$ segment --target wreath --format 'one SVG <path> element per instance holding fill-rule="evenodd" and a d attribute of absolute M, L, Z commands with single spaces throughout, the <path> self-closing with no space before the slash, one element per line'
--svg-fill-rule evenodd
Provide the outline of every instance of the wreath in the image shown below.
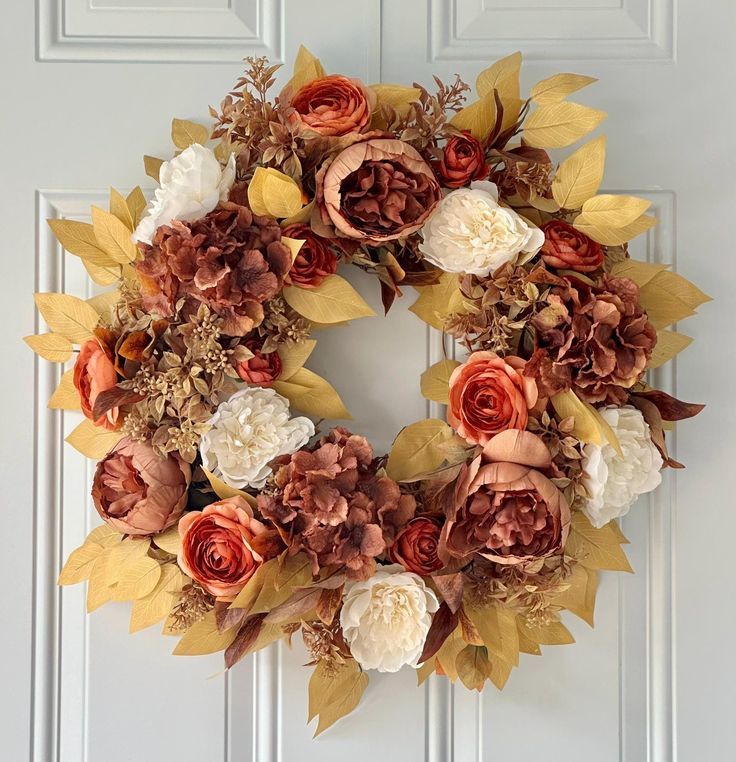
<path fill-rule="evenodd" d="M 630 571 L 617 522 L 639 495 L 657 488 L 663 467 L 682 467 L 666 452 L 665 429 L 702 409 L 648 386 L 646 372 L 672 359 L 691 339 L 665 328 L 693 313 L 709 297 L 667 267 L 629 259 L 626 243 L 655 225 L 646 199 L 598 193 L 604 172 L 605 137 L 593 138 L 557 165 L 547 151 L 570 146 L 598 126 L 606 114 L 566 99 L 594 79 L 561 73 L 535 84 L 528 100 L 520 97 L 518 52 L 479 74 L 472 102 L 461 78 L 432 87 L 373 84 L 326 72 L 317 58 L 301 47 L 291 80 L 270 100 L 278 66 L 250 57 L 244 75 L 212 114 L 214 129 L 176 118 L 171 129 L 177 155 L 167 161 L 145 156 L 146 173 L 161 183 L 149 204 L 139 187 L 125 196 L 112 189 L 109 210 L 92 207 L 91 224 L 67 219 L 48 220 L 63 248 L 80 258 L 95 284 L 116 287 L 87 300 L 60 293 L 36 293 L 36 304 L 50 331 L 25 340 L 43 359 L 74 365 L 62 375 L 49 407 L 83 412 L 84 418 L 66 441 L 97 462 L 91 496 L 103 522 L 65 562 L 59 584 L 88 581 L 88 612 L 109 601 L 132 601 L 131 632 L 164 621 L 163 633 L 180 637 L 173 653 L 185 656 L 223 651 L 228 669 L 249 653 L 300 632 L 310 656 L 309 712 L 322 731 L 356 706 L 372 671 L 415 667 L 420 683 L 433 672 L 480 691 L 488 679 L 501 689 L 522 653 L 574 641 L 559 617 L 564 609 L 591 624 L 599 570 Z M 452 338 L 462 360 L 443 359 L 416 379 L 424 397 L 446 407 L 446 419 L 424 419 L 400 430 L 388 455 L 377 455 L 365 437 L 322 422 L 350 417 L 336 389 L 304 366 L 316 344 L 313 330 L 374 314 L 338 269 L 350 264 L 376 275 L 386 312 L 407 287 L 420 293 L 411 309 L 421 320 Z"/>

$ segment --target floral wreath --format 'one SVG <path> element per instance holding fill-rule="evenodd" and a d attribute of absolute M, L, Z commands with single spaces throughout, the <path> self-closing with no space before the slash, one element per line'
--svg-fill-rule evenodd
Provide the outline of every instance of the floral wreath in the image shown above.
<path fill-rule="evenodd" d="M 617 522 L 639 495 L 658 487 L 663 467 L 682 467 L 666 452 L 665 429 L 701 410 L 647 385 L 645 372 L 673 358 L 691 339 L 667 329 L 709 298 L 667 267 L 630 260 L 626 242 L 655 225 L 644 198 L 598 193 L 604 171 L 605 137 L 595 137 L 556 165 L 547 150 L 570 146 L 599 125 L 605 113 L 566 100 L 594 79 L 561 73 L 535 84 L 527 101 L 520 98 L 518 52 L 479 74 L 474 101 L 465 103 L 469 87 L 458 77 L 431 90 L 327 75 L 318 59 L 301 47 L 290 82 L 269 100 L 277 66 L 253 57 L 233 90 L 212 113 L 214 128 L 174 119 L 171 136 L 179 152 L 168 162 L 145 156 L 146 172 L 161 183 L 149 205 L 139 187 L 126 196 L 112 190 L 109 211 L 92 207 L 92 224 L 55 218 L 48 222 L 64 249 L 81 258 L 94 283 L 117 287 L 85 301 L 70 295 L 43 293 L 34 298 L 50 331 L 25 339 L 41 357 L 62 364 L 77 356 L 50 400 L 51 408 L 82 411 L 85 419 L 66 440 L 97 464 L 91 496 L 103 522 L 68 559 L 58 581 L 63 585 L 88 580 L 88 612 L 109 601 L 132 601 L 132 632 L 164 620 L 164 634 L 180 636 L 174 654 L 193 655 L 222 651 L 228 668 L 253 651 L 300 631 L 311 658 L 309 713 L 320 732 L 357 706 L 371 670 L 394 672 L 406 664 L 416 668 L 420 683 L 433 672 L 480 691 L 488 679 L 502 689 L 520 654 L 574 641 L 559 616 L 566 609 L 592 625 L 598 570 L 630 571 Z M 435 363 L 419 379 L 423 396 L 447 407 L 446 420 L 426 419 L 403 428 L 387 456 L 377 456 L 367 439 L 338 426 L 317 434 L 314 420 L 349 418 L 338 392 L 304 365 L 316 344 L 312 330 L 374 314 L 337 268 L 349 263 L 376 275 L 386 311 L 407 286 L 420 292 L 411 309 L 422 321 L 454 338 L 467 356 Z"/>

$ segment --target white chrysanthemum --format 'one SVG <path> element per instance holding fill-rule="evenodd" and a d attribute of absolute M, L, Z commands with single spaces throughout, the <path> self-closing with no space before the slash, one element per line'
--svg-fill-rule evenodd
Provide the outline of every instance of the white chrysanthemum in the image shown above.
<path fill-rule="evenodd" d="M 376 573 L 368 580 L 349 583 L 346 588 L 340 620 L 344 635 L 353 656 L 363 669 L 375 669 L 382 672 L 396 672 L 404 665 L 417 666 L 432 619 L 431 614 L 438 609 L 438 601 L 432 590 L 426 587 L 420 576 L 406 571 L 400 564 L 380 566 Z"/>
<path fill-rule="evenodd" d="M 527 222 L 513 210 L 499 205 L 497 185 L 487 181 L 472 182 L 470 188 L 461 188 L 451 192 L 442 200 L 421 230 L 423 241 L 418 248 L 426 259 L 444 271 L 455 273 L 467 273 L 485 276 L 507 263 L 519 260 L 525 261 L 538 252 L 544 242 L 544 235 L 541 230 Z"/>
<path fill-rule="evenodd" d="M 622 458 L 608 442 L 603 447 L 593 444 L 586 444 L 583 449 L 584 485 L 591 496 L 582 510 L 594 526 L 600 528 L 612 520 L 626 514 L 639 495 L 652 491 L 661 483 L 662 457 L 652 441 L 649 427 L 639 410 L 631 406 L 620 407 L 610 406 L 598 410 L 615 433 L 621 446 Z"/>
<path fill-rule="evenodd" d="M 199 144 L 192 144 L 173 159 L 162 164 L 159 173 L 160 187 L 156 190 L 154 198 L 149 206 L 148 213 L 140 222 L 133 235 L 134 240 L 149 243 L 158 227 L 174 220 L 193 221 L 201 218 L 214 209 L 221 200 L 226 200 L 235 178 L 235 166 L 233 154 L 223 170 L 212 150 Z"/>
<path fill-rule="evenodd" d="M 212 472 L 230 486 L 239 489 L 247 487 L 261 488 L 271 473 L 269 463 L 276 457 L 294 452 L 307 443 L 315 431 L 313 422 L 305 417 L 289 418 L 289 402 L 270 388 L 248 387 L 235 393 L 226 401 L 219 405 L 215 414 L 209 421 L 211 428 L 202 436 L 199 447 L 204 468 Z"/>

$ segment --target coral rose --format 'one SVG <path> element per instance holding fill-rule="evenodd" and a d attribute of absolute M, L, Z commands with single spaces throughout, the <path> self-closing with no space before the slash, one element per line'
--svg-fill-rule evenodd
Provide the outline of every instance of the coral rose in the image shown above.
<path fill-rule="evenodd" d="M 549 266 L 554 268 L 574 270 L 578 272 L 591 272 L 597 269 L 602 265 L 604 257 L 602 249 L 600 245 L 564 221 L 558 220 L 551 220 L 540 227 L 546 237 L 541 249 L 542 260 Z"/>
<path fill-rule="evenodd" d="M 346 148 L 331 161 L 326 162 L 317 174 L 317 201 L 323 223 L 333 225 L 339 235 L 376 245 L 410 235 L 420 228 L 441 198 L 440 186 L 430 166 L 412 146 L 397 139 L 376 138 L 354 143 Z"/>
<path fill-rule="evenodd" d="M 300 121 L 308 128 L 324 136 L 339 136 L 354 132 L 362 132 L 369 126 L 376 96 L 359 80 L 337 75 L 331 75 L 316 79 L 302 86 L 292 98 L 291 103 Z"/>
<path fill-rule="evenodd" d="M 320 285 L 328 275 L 333 274 L 337 271 L 337 258 L 327 240 L 315 234 L 308 225 L 300 224 L 294 224 L 282 229 L 282 236 L 305 241 L 298 253 L 289 271 L 285 277 L 285 283 L 292 284 L 305 288 L 314 288 Z"/>
<path fill-rule="evenodd" d="M 255 538 L 268 534 L 268 528 L 254 517 L 246 501 L 239 495 L 207 505 L 203 511 L 188 512 L 179 521 L 179 533 L 181 537 L 181 548 L 177 559 L 182 570 L 211 594 L 225 600 L 233 600 L 265 559 L 253 548 Z"/>
<path fill-rule="evenodd" d="M 439 554 L 442 559 L 465 559 L 476 553 L 496 563 L 515 564 L 545 557 L 560 552 L 569 533 L 570 509 L 562 493 L 542 471 L 551 467 L 550 454 L 542 440 L 530 432 L 509 430 L 494 438 L 460 478 L 459 500 L 455 508 L 450 510 L 441 538 Z"/>
<path fill-rule="evenodd" d="M 440 518 L 427 516 L 419 516 L 409 521 L 406 527 L 400 531 L 389 551 L 389 557 L 393 562 L 401 564 L 407 571 L 426 576 L 439 569 L 444 565 L 438 556 L 438 542 L 440 537 L 442 522 Z"/>
<path fill-rule="evenodd" d="M 264 343 L 260 340 L 251 340 L 245 343 L 245 347 L 251 352 L 253 356 L 236 364 L 236 370 L 240 378 L 249 384 L 264 387 L 269 386 L 280 377 L 282 370 L 282 362 L 277 350 L 265 354 L 261 350 Z"/>
<path fill-rule="evenodd" d="M 188 490 L 191 479 L 191 467 L 174 452 L 162 458 L 148 442 L 139 442 L 124 436 L 98 464 L 93 483 L 92 496 L 96 509 L 104 521 L 121 533 L 131 535 L 150 535 L 163 531 L 176 523 L 186 506 Z"/>
<path fill-rule="evenodd" d="M 108 430 L 117 430 L 121 424 L 119 417 L 119 409 L 114 407 L 95 420 L 93 414 L 95 402 L 101 393 L 110 389 L 116 385 L 118 378 L 115 368 L 113 353 L 100 338 L 95 337 L 86 341 L 82 344 L 74 366 L 73 375 L 73 383 L 79 394 L 82 411 L 87 418 L 94 421 L 95 425 L 102 427 Z"/>
<path fill-rule="evenodd" d="M 528 410 L 537 403 L 537 389 L 533 379 L 523 376 L 525 361 L 515 356 L 501 357 L 491 351 L 479 351 L 470 355 L 466 362 L 454 370 L 449 381 L 449 402 L 447 414 L 448 423 L 469 443 L 484 445 L 495 435 L 508 429 L 525 429 L 528 418 Z"/>
<path fill-rule="evenodd" d="M 485 160 L 484 150 L 479 141 L 468 132 L 464 132 L 460 135 L 455 135 L 449 138 L 443 150 L 442 158 L 436 165 L 436 171 L 443 185 L 449 188 L 458 188 L 468 184 L 472 181 L 486 179 L 491 171 Z"/>

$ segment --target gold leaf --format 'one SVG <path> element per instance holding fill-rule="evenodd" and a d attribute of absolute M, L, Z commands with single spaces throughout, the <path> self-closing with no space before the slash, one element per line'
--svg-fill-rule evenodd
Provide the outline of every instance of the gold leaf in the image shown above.
<path fill-rule="evenodd" d="M 436 471 L 446 459 L 446 452 L 438 446 L 456 436 L 451 427 L 443 421 L 431 418 L 419 421 L 403 428 L 394 441 L 388 459 L 386 467 L 387 474 L 396 481 L 401 482 L 417 481 Z"/>
<path fill-rule="evenodd" d="M 286 236 L 282 236 L 280 241 L 289 248 L 291 255 L 291 260 L 293 264 L 298 254 L 305 242 L 305 239 L 296 239 Z"/>
<path fill-rule="evenodd" d="M 133 633 L 146 628 L 160 621 L 167 616 L 175 604 L 184 582 L 184 577 L 176 564 L 167 564 L 161 568 L 161 576 L 155 587 L 148 595 L 135 601 L 132 607 L 129 632 Z"/>
<path fill-rule="evenodd" d="M 38 293 L 34 295 L 35 302 L 42 316 L 52 331 L 65 337 L 70 341 L 76 343 L 81 343 L 92 336 L 99 320 L 99 315 L 92 307 L 83 300 L 70 295 L 58 293 Z"/>
<path fill-rule="evenodd" d="M 268 573 L 262 580 L 261 589 L 249 609 L 249 614 L 267 613 L 288 600 L 296 588 L 307 585 L 312 581 L 311 564 L 307 556 L 303 552 L 292 556 L 282 554 L 275 565 L 269 569 Z"/>
<path fill-rule="evenodd" d="M 132 233 L 135 227 L 133 217 L 124 196 L 115 189 L 111 187 L 110 195 L 109 211 Z"/>
<path fill-rule="evenodd" d="M 70 369 L 63 374 L 57 387 L 50 399 L 47 406 L 52 409 L 73 410 L 81 410 L 81 405 L 79 393 L 74 385 L 73 380 L 74 370 Z"/>
<path fill-rule="evenodd" d="M 72 220 L 62 219 L 48 219 L 47 222 L 58 241 L 66 251 L 81 258 L 86 261 L 102 266 L 113 264 L 109 256 L 98 243 L 92 224 Z"/>
<path fill-rule="evenodd" d="M 409 309 L 427 324 L 439 330 L 443 330 L 446 319 L 452 314 L 465 312 L 465 304 L 459 286 L 459 279 L 457 274 L 447 273 L 442 273 L 437 283 L 433 285 L 418 287 L 419 297 Z"/>
<path fill-rule="evenodd" d="M 546 625 L 531 626 L 527 624 L 523 628 L 525 635 L 533 642 L 543 645 L 563 645 L 575 643 L 574 637 L 561 622 L 552 622 Z"/>
<path fill-rule="evenodd" d="M 205 468 L 202 469 L 206 476 L 216 495 L 221 499 L 227 499 L 236 496 L 243 497 L 253 508 L 257 504 L 254 497 L 248 493 L 239 489 L 234 488 L 227 484 Z"/>
<path fill-rule="evenodd" d="M 590 443 L 602 446 L 606 441 L 615 449 L 618 454 L 622 455 L 620 444 L 614 432 L 598 411 L 590 404 L 578 398 L 572 389 L 552 396 L 551 401 L 559 420 L 570 418 L 574 419 L 573 433 L 577 439 L 584 443 Z"/>
<path fill-rule="evenodd" d="M 555 200 L 561 208 L 572 209 L 577 209 L 597 192 L 601 184 L 604 172 L 606 149 L 606 136 L 600 136 L 590 141 L 577 150 L 561 163 L 555 175 L 552 185 L 552 192 Z"/>
<path fill-rule="evenodd" d="M 246 612 L 250 612 L 261 591 L 267 583 L 270 584 L 272 580 L 278 572 L 278 558 L 272 558 L 261 565 L 239 593 L 231 604 L 230 608 L 244 609 Z"/>
<path fill-rule="evenodd" d="M 71 357 L 73 348 L 70 340 L 62 335 L 50 333 L 26 336 L 23 340 L 36 354 L 49 361 L 62 363 L 67 361 Z"/>
<path fill-rule="evenodd" d="M 316 340 L 308 339 L 300 342 L 284 342 L 279 345 L 277 351 L 282 363 L 282 367 L 279 380 L 285 381 L 292 377 L 298 370 L 302 368 L 316 346 Z"/>
<path fill-rule="evenodd" d="M 87 613 L 90 613 L 111 600 L 114 590 L 106 583 L 106 557 L 110 552 L 110 548 L 104 548 L 102 552 L 97 558 L 94 563 L 88 581 L 88 586 L 86 604 Z"/>
<path fill-rule="evenodd" d="M 368 674 L 362 671 L 354 660 L 347 660 L 339 669 L 336 676 L 329 682 L 320 675 L 314 686 L 310 678 L 310 719 L 315 716 L 312 712 L 313 708 L 312 696 L 319 692 L 320 686 L 325 686 L 322 690 L 322 701 L 317 704 L 319 719 L 315 737 L 331 726 L 338 720 L 353 711 L 357 706 L 368 684 Z"/>
<path fill-rule="evenodd" d="M 674 358 L 692 342 L 692 338 L 677 332 L 671 331 L 659 330 L 657 333 L 657 341 L 647 366 L 649 368 L 657 368 Z"/>
<path fill-rule="evenodd" d="M 300 209 L 296 214 L 281 221 L 280 225 L 284 228 L 294 224 L 308 224 L 311 218 L 314 206 L 314 201 L 311 201 Z"/>
<path fill-rule="evenodd" d="M 152 156 L 144 155 L 143 159 L 144 161 L 144 168 L 146 175 L 158 182 L 160 181 L 160 170 L 161 166 L 164 162 L 164 160 Z"/>
<path fill-rule="evenodd" d="M 435 672 L 436 659 L 432 658 L 427 661 L 416 668 L 417 678 L 417 685 L 420 686 Z"/>
<path fill-rule="evenodd" d="M 336 390 L 323 378 L 303 367 L 293 373 L 288 380 L 277 380 L 272 384 L 275 391 L 288 399 L 293 407 L 304 413 L 318 418 L 337 419 L 351 419 L 350 415 Z"/>
<path fill-rule="evenodd" d="M 657 222 L 655 217 L 648 215 L 643 215 L 632 223 L 620 228 L 606 227 L 589 223 L 587 217 L 581 213 L 573 222 L 574 227 L 592 239 L 606 246 L 620 246 L 655 226 Z"/>
<path fill-rule="evenodd" d="M 531 99 L 537 103 L 542 104 L 546 104 L 559 102 L 563 100 L 569 95 L 597 81 L 597 78 L 570 73 L 560 73 L 544 79 L 537 83 L 532 89 L 530 95 Z"/>
<path fill-rule="evenodd" d="M 105 576 L 106 582 L 109 586 L 117 585 L 126 565 L 135 563 L 142 558 L 146 557 L 151 544 L 148 537 L 139 539 L 127 538 L 118 543 L 107 556 Z M 122 601 L 129 599 L 123 595 L 117 599 L 113 593 L 113 599 Z"/>
<path fill-rule="evenodd" d="M 177 556 L 181 548 L 181 539 L 177 524 L 165 531 L 152 537 L 153 542 L 158 548 Z"/>
<path fill-rule="evenodd" d="M 78 583 L 89 578 L 92 572 L 94 564 L 106 548 L 99 544 L 92 542 L 84 541 L 86 542 L 72 552 L 66 562 L 62 570 L 58 579 L 58 584 L 63 586 Z"/>
<path fill-rule="evenodd" d="M 493 95 L 493 89 L 497 91 L 504 106 L 508 99 L 520 99 L 520 71 L 522 60 L 522 53 L 518 51 L 497 61 L 478 75 L 476 81 L 476 90 L 479 96 Z"/>
<path fill-rule="evenodd" d="M 183 150 L 193 144 L 198 144 L 205 145 L 209 138 L 209 131 L 205 126 L 188 120 L 175 119 L 172 120 L 171 133 L 171 137 L 173 142 L 176 147 Z"/>
<path fill-rule="evenodd" d="M 622 228 L 633 223 L 642 216 L 652 204 L 649 200 L 626 195 L 601 194 L 588 199 L 582 204 L 582 214 L 585 218 L 585 224 L 611 228 Z"/>
<path fill-rule="evenodd" d="M 469 132 L 477 139 L 482 142 L 488 137 L 496 121 L 496 103 L 492 92 L 481 97 L 476 101 L 465 107 L 455 114 L 451 120 L 451 124 L 459 130 Z"/>
<path fill-rule="evenodd" d="M 374 110 L 374 123 L 371 127 L 378 128 L 385 128 L 386 124 L 382 121 L 381 114 L 381 109 L 384 105 L 394 110 L 398 116 L 406 116 L 412 103 L 417 102 L 420 96 L 420 89 L 398 84 L 380 83 L 371 85 L 369 89 L 376 95 L 376 104 Z"/>
<path fill-rule="evenodd" d="M 133 230 L 135 229 L 144 215 L 147 204 L 145 197 L 141 189 L 138 185 L 130 192 L 126 198 L 126 204 L 131 216 L 133 223 Z"/>
<path fill-rule="evenodd" d="M 514 612 L 507 607 L 494 603 L 483 606 L 474 602 L 466 603 L 464 609 L 467 616 L 475 626 L 488 650 L 500 659 L 514 666 L 519 664 L 519 645 L 516 618 Z"/>
<path fill-rule="evenodd" d="M 110 260 L 110 264 L 102 265 L 93 262 L 88 259 L 83 259 L 83 264 L 91 279 L 96 283 L 105 286 L 110 285 L 121 279 L 122 275 L 122 270 L 121 265 L 115 263 Z"/>
<path fill-rule="evenodd" d="M 679 274 L 666 270 L 661 270 L 644 285 L 640 287 L 640 301 L 647 313 L 649 319 L 656 328 L 660 329 L 694 314 L 699 306 L 712 299 L 693 284 Z"/>
<path fill-rule="evenodd" d="M 118 288 L 110 291 L 99 294 L 86 300 L 87 303 L 94 308 L 98 315 L 103 316 L 114 306 L 120 301 L 120 292 Z"/>
<path fill-rule="evenodd" d="M 122 434 L 116 431 L 109 431 L 94 425 L 91 420 L 84 419 L 64 440 L 88 458 L 98 460 L 104 457 L 121 438 Z"/>
<path fill-rule="evenodd" d="M 577 511 L 572 514 L 570 534 L 565 547 L 565 554 L 577 558 L 582 565 L 591 569 L 604 569 L 618 571 L 633 572 L 625 554 L 620 545 L 617 533 L 608 525 L 598 529 L 594 528 L 585 515 Z"/>
<path fill-rule="evenodd" d="M 420 380 L 421 393 L 426 398 L 444 405 L 448 405 L 449 384 L 449 380 L 452 373 L 460 364 L 458 361 L 446 359 L 434 364 L 422 373 Z"/>
<path fill-rule="evenodd" d="M 456 662 L 458 654 L 467 646 L 460 633 L 460 626 L 445 640 L 435 657 L 438 662 L 449 679 L 453 682 L 457 680 L 458 676 Z"/>
<path fill-rule="evenodd" d="M 597 127 L 608 116 L 605 112 L 577 104 L 564 101 L 559 103 L 553 103 L 540 106 L 529 116 L 524 125 L 523 138 L 528 145 L 540 148 L 561 148 L 572 144 Z"/>
<path fill-rule="evenodd" d="M 303 206 L 301 189 L 295 180 L 282 172 L 272 168 L 257 167 L 247 189 L 249 205 L 254 214 L 276 218 L 288 218 L 298 213 Z"/>
<path fill-rule="evenodd" d="M 93 224 L 95 235 L 99 244 L 114 261 L 121 264 L 125 264 L 135 261 L 138 251 L 131 237 L 131 233 L 125 225 L 112 214 L 102 209 L 92 206 L 92 213 Z"/>
<path fill-rule="evenodd" d="M 325 324 L 331 324 L 359 318 L 375 316 L 374 312 L 351 285 L 340 276 L 334 274 L 328 276 L 319 286 L 313 289 L 305 289 L 294 286 L 286 286 L 282 292 L 285 300 L 294 310 L 307 319 L 316 323 Z"/>
<path fill-rule="evenodd" d="M 225 650 L 233 641 L 237 633 L 237 628 L 232 628 L 220 633 L 215 620 L 215 614 L 214 609 L 207 613 L 204 617 L 187 630 L 174 649 L 173 654 L 187 656 L 210 654 Z"/>
<path fill-rule="evenodd" d="M 593 627 L 594 623 L 594 612 L 596 595 L 598 583 L 598 576 L 596 570 L 587 568 L 580 563 L 573 567 L 571 574 L 564 581 L 570 587 L 555 597 L 553 603 L 570 611 Z"/>
<path fill-rule="evenodd" d="M 293 76 L 284 89 L 289 88 L 294 94 L 306 84 L 314 80 L 325 76 L 325 71 L 320 61 L 305 46 L 300 45 L 295 61 L 293 71 Z"/>

